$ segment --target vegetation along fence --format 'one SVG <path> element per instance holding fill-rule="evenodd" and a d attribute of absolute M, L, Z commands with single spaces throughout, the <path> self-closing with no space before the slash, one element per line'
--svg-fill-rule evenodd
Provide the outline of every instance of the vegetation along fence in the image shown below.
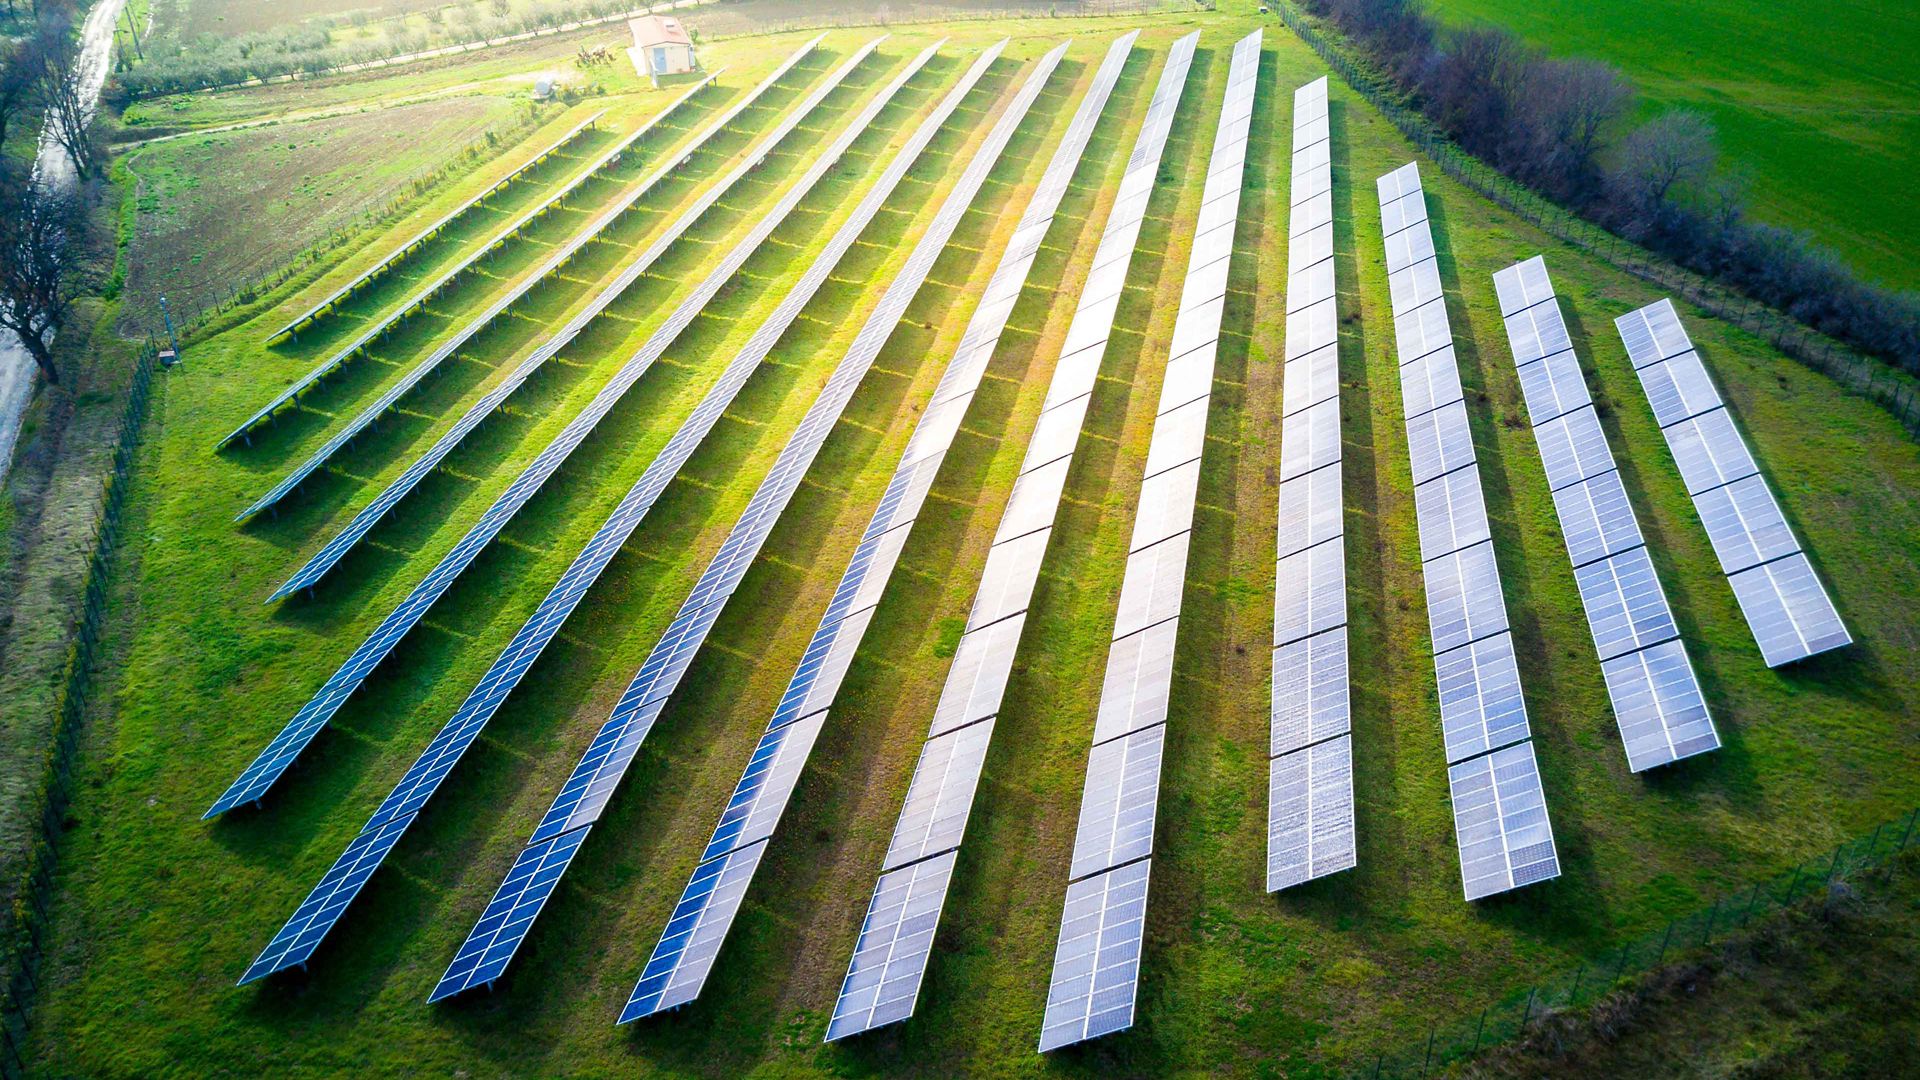
<path fill-rule="evenodd" d="M 128 476 L 147 413 L 147 404 L 158 352 L 150 341 L 138 354 L 98 518 L 93 533 L 82 602 L 79 608 L 54 727 L 38 785 L 35 834 L 11 911 L 6 913 L 0 957 L 7 974 L 0 998 L 0 1077 L 13 1078 L 25 1073 L 23 1038 L 43 959 L 48 910 L 73 781 L 73 763 L 90 700 L 91 678 L 108 605 L 109 572 L 119 540 Z"/>
<path fill-rule="evenodd" d="M 1805 898 L 1821 896 L 1850 874 L 1887 861 L 1914 844 L 1920 807 L 1773 877 L 1714 902 L 1711 906 L 1673 920 L 1660 929 L 1549 978 L 1513 992 L 1477 1012 L 1445 1024 L 1433 1023 L 1423 1041 L 1393 1053 L 1382 1053 L 1352 1065 L 1348 1075 L 1356 1079 L 1424 1077 L 1526 1033 L 1530 1026 L 1556 1013 L 1599 1001 L 1613 988 L 1658 968 L 1668 960 L 1712 945 L 1715 939 L 1786 909 Z"/>
<path fill-rule="evenodd" d="M 1527 188 L 1460 148 L 1406 101 L 1386 77 L 1315 25 L 1291 0 L 1278 0 L 1277 12 L 1285 24 L 1417 146 L 1453 178 L 1556 237 L 1609 261 L 1612 265 L 1688 301 L 1735 326 L 1771 342 L 1781 352 L 1875 402 L 1897 417 L 1911 436 L 1920 437 L 1920 383 L 1884 363 L 1862 355 L 1761 302 L 1673 264 L 1592 223 Z"/>

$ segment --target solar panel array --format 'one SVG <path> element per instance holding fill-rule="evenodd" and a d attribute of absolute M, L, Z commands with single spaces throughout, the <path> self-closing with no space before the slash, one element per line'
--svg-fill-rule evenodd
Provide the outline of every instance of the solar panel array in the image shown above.
<path fill-rule="evenodd" d="M 998 527 L 963 635 L 960 639 L 825 1037 L 834 1040 L 908 1018 L 913 1010 L 997 715 L 1011 672 L 1022 627 L 1117 309 L 1118 283 L 1093 290 L 1091 274 L 1073 313 L 1043 407 Z M 1092 259 L 1093 272 L 1124 283 L 1197 37 L 1194 33 L 1175 43 L 1168 56 Z M 1138 35 L 1131 32 L 1112 45 L 1074 121 L 1071 137 L 1085 143 Z M 1064 189 L 1072 173 L 1057 160 L 1047 181 Z M 1045 231 L 1036 223 L 1033 244 Z"/>
<path fill-rule="evenodd" d="M 1152 430 L 1096 720 L 1039 1045 L 1042 1053 L 1127 1028 L 1133 1023 L 1143 939 L 1144 915 L 1177 634 L 1206 428 L 1260 63 L 1262 35 L 1258 30 L 1235 43 Z"/>
<path fill-rule="evenodd" d="M 1534 753 L 1443 292 L 1418 163 L 1409 163 L 1377 179 L 1410 458 L 1451 799 L 1465 896 L 1470 901 L 1557 876 L 1559 865 Z"/>
<path fill-rule="evenodd" d="M 1537 256 L 1495 273 L 1494 281 L 1529 413 L 1541 451 L 1565 541 L 1631 770 L 1638 772 L 1720 747 L 1704 696 L 1684 648 L 1580 368 L 1543 257 Z"/>
<path fill-rule="evenodd" d="M 1274 892 L 1357 865 L 1350 724 L 1336 297 L 1327 78 L 1322 77 L 1295 90 L 1286 327 L 1270 720 L 1269 811 L 1266 888 Z"/>
<path fill-rule="evenodd" d="M 694 84 L 662 112 L 621 139 L 565 185 L 502 228 L 384 317 L 373 321 L 362 333 L 296 380 L 216 444 L 217 450 L 247 436 L 252 430 L 410 314 L 418 310 L 453 281 L 543 213 L 560 204 L 601 171 L 618 161 L 622 153 L 719 76 L 717 71 Z M 413 237 L 378 264 L 269 337 L 277 337 L 298 327 L 347 295 L 424 240 L 532 166 L 558 150 L 604 115 L 604 110 L 588 118 L 567 135 L 534 156 L 512 174 Z"/>
<path fill-rule="evenodd" d="M 758 861 L 780 820 L 853 657 L 885 591 L 918 512 L 953 441 L 1037 254 L 1043 236 L 1090 134 L 1090 122 L 1072 128 L 1022 218 L 890 480 L 778 705 L 620 1017 L 622 1023 L 686 1004 L 698 996 L 737 913 Z M 1066 51 L 1064 43 L 1043 56 L 983 144 L 990 159 L 1012 136 Z"/>
<path fill-rule="evenodd" d="M 234 518 L 241 521 L 276 505 L 388 410 L 437 367 L 455 354 L 512 306 L 590 245 L 603 231 L 630 210 L 665 177 L 682 166 L 710 139 L 721 132 L 811 49 L 811 43 L 797 52 L 641 183 L 622 196 L 589 225 L 558 248 L 549 258 L 435 349 L 271 489 Z M 350 344 L 349 349 L 358 349 L 365 341 Z"/>
<path fill-rule="evenodd" d="M 1768 666 L 1777 667 L 1852 643 L 1850 634 L 1755 463 L 1669 299 L 1664 299 L 1617 318 L 1615 324 L 1719 559 Z"/>
<path fill-rule="evenodd" d="M 601 109 L 591 114 L 550 144 L 527 158 L 491 186 L 467 200 L 393 249 L 377 263 L 267 336 L 267 342 L 292 331 L 316 318 L 334 304 L 354 292 L 363 284 L 401 260 L 419 245 L 452 222 L 502 189 L 572 142 L 604 116 L 607 110 Z M 650 126 L 672 111 L 688 95 L 683 95 L 646 126 Z M 720 72 L 717 71 L 688 88 L 690 92 L 711 83 Z"/>
<path fill-rule="evenodd" d="M 711 393 L 676 435 L 675 459 L 664 450 L 545 598 L 364 828 L 243 978 L 242 983 L 305 961 L 400 834 L 412 821 L 530 667 L 679 466 L 699 439 L 679 440 L 691 429 L 703 433 L 726 405 Z M 938 126 L 929 120 L 889 166 L 825 250 L 728 368 L 741 379 L 763 358 L 875 213 Z M 824 174 L 865 126 L 940 47 L 938 42 L 924 50 L 872 101 L 754 233 L 764 240 L 761 227 L 783 215 L 819 174 Z M 683 306 L 655 335 L 686 324 L 698 312 Z M 355 846 L 373 835 L 387 838 L 377 847 L 358 853 Z M 547 844 L 545 855 L 556 857 L 566 845 Z M 697 293 L 685 303 L 706 301 Z M 741 245 L 758 244 L 750 234 Z M 727 269 L 728 258 L 714 274 Z"/>
<path fill-rule="evenodd" d="M 769 211 L 675 310 L 605 389 L 541 452 L 416 587 L 400 602 L 263 750 L 207 812 L 208 817 L 261 797 L 356 689 L 535 493 L 631 384 L 700 312 L 826 173 L 905 82 L 933 53 L 926 51 L 866 107 L 779 203 Z"/>
<path fill-rule="evenodd" d="M 1009 126 L 980 147 L 821 390 L 688 597 L 619 700 L 431 995 L 434 1001 L 498 979 L 588 831 L 597 820 L 705 638 L 734 593 L 866 374 L 922 284 L 1012 133 Z M 1003 51 L 1004 40 L 985 51 L 909 139 L 875 190 L 895 185 Z M 808 273 L 819 282 L 858 235 L 847 236 L 844 229 Z M 850 223 L 877 212 L 885 195 L 865 202 Z M 741 890 L 749 868 L 731 871 Z"/>

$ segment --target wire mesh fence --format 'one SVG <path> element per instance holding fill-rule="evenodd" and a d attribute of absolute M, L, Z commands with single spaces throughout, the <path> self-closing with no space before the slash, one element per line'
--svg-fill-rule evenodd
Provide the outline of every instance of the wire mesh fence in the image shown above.
<path fill-rule="evenodd" d="M 1285 25 L 1317 52 L 1338 74 L 1449 176 L 1537 227 L 1772 344 L 1779 351 L 1882 406 L 1902 423 L 1909 435 L 1920 439 L 1920 383 L 1882 362 L 1859 353 L 1766 304 L 1659 257 L 1530 190 L 1459 147 L 1413 106 L 1390 80 L 1334 37 L 1322 31 L 1290 0 L 1277 0 L 1277 13 Z"/>
<path fill-rule="evenodd" d="M 90 701 L 93 673 L 109 603 L 110 568 L 120 538 L 128 475 L 144 424 L 158 348 L 150 341 L 138 353 L 102 498 L 101 511 L 93 531 L 82 599 L 75 621 L 54 727 L 35 792 L 34 837 L 11 910 L 7 911 L 0 956 L 7 978 L 0 995 L 0 1076 L 15 1077 L 25 1073 L 23 1039 L 33 1002 L 38 993 L 55 867 L 60 854 L 73 779 L 73 762 Z"/>
<path fill-rule="evenodd" d="M 1710 947 L 1717 940 L 1829 890 L 1848 875 L 1887 861 L 1915 843 L 1920 807 L 1778 874 L 1714 901 L 1710 906 L 1670 921 L 1664 927 L 1510 993 L 1476 1012 L 1445 1023 L 1434 1023 L 1419 1043 L 1351 1064 L 1347 1075 L 1356 1078 L 1397 1078 L 1424 1077 L 1471 1058 L 1482 1051 L 1517 1038 L 1550 1015 L 1593 1004 L 1617 987 L 1683 956 Z"/>

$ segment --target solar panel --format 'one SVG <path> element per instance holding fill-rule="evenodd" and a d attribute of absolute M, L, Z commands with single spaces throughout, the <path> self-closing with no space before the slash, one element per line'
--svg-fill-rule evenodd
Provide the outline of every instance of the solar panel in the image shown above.
<path fill-rule="evenodd" d="M 994 729 L 992 718 L 929 739 L 923 746 L 883 864 L 883 870 L 889 871 L 959 848 Z"/>
<path fill-rule="evenodd" d="M 1335 296 L 1334 262 L 1330 257 L 1303 268 L 1290 276 L 1287 292 L 1288 311 L 1292 312 L 1313 305 L 1333 300 Z"/>
<path fill-rule="evenodd" d="M 1532 743 L 1523 742 L 1450 766 L 1449 775 L 1465 898 L 1470 901 L 1559 876 L 1560 870 Z"/>
<path fill-rule="evenodd" d="M 1420 534 L 1422 560 L 1427 561 L 1490 540 L 1490 532 L 1478 469 L 1463 467 L 1441 475 L 1415 488 L 1416 517 Z"/>
<path fill-rule="evenodd" d="M 1504 631 L 1434 655 L 1446 759 L 1451 763 L 1531 738 L 1511 635 Z"/>
<path fill-rule="evenodd" d="M 1524 364 L 1547 356 L 1571 350 L 1572 344 L 1556 299 L 1550 298 L 1506 317 L 1506 326 L 1516 364 Z"/>
<path fill-rule="evenodd" d="M 1041 1041 L 1042 1051 L 1129 1025 L 1138 970 L 1139 921 L 1145 902 L 1145 860 L 1151 852 L 1173 656 L 1200 465 L 1197 458 L 1145 477 L 1138 493 L 1135 532 L 1122 583 L 1071 864 L 1068 909 L 1061 931 Z M 1165 383 L 1183 386 L 1180 392 L 1165 391 L 1150 439 L 1149 457 L 1168 461 L 1167 440 L 1179 440 L 1174 460 L 1192 448 L 1188 423 L 1163 424 L 1169 402 L 1186 402 L 1210 389 L 1224 299 L 1210 297 L 1213 267 L 1231 252 L 1234 224 L 1231 217 L 1206 236 L 1220 236 L 1212 251 L 1197 237 L 1174 326 Z M 1240 188 L 1251 109 L 1236 109 L 1236 97 L 1253 93 L 1262 32 L 1256 31 L 1235 44 L 1206 190 L 1208 201 Z M 1090 910 L 1090 896 L 1075 892 L 1130 870 L 1129 863 L 1141 867 L 1139 893 L 1127 892 L 1126 946 L 1102 940 L 1107 921 L 1091 943 L 1078 924 Z M 1319 150 L 1295 154 L 1295 172 L 1325 170 L 1325 142 Z M 1123 952 L 1127 962 L 1110 965 L 1105 955 Z M 1105 911 L 1112 908 L 1112 888 L 1103 885 Z M 1333 306 L 1327 300 L 1307 310 Z"/>
<path fill-rule="evenodd" d="M 1315 350 L 1335 345 L 1338 339 L 1337 310 L 1334 300 L 1323 300 L 1292 312 L 1287 316 L 1286 331 L 1286 356 L 1290 358 L 1302 356 Z"/>
<path fill-rule="evenodd" d="M 1275 626 L 1275 644 L 1280 645 L 1342 626 L 1346 621 L 1344 547 L 1343 538 L 1337 537 L 1279 560 L 1276 573 Z"/>
<path fill-rule="evenodd" d="M 1330 187 L 1310 196 L 1295 191 L 1296 199 L 1291 209 L 1290 224 L 1290 235 L 1297 236 L 1324 227 L 1330 227 L 1334 218 Z"/>
<path fill-rule="evenodd" d="M 1678 630 L 1644 545 L 1576 569 L 1575 576 L 1600 658 L 1604 661 L 1678 636 Z"/>
<path fill-rule="evenodd" d="M 1614 460 L 1594 408 L 1587 406 L 1535 426 L 1534 431 L 1551 491 L 1615 470 Z"/>
<path fill-rule="evenodd" d="M 1289 275 L 1295 274 L 1307 268 L 1332 259 L 1334 253 L 1332 224 L 1327 222 L 1295 235 L 1289 240 Z"/>
<path fill-rule="evenodd" d="M 1388 281 L 1393 309 L 1410 311 L 1441 298 L 1443 293 L 1436 260 L 1429 259 L 1421 261 L 1389 274 Z"/>
<path fill-rule="evenodd" d="M 1383 232 L 1389 235 L 1427 220 L 1427 209 L 1423 192 L 1415 191 L 1399 199 L 1381 205 Z"/>
<path fill-rule="evenodd" d="M 1396 272 L 1425 260 L 1435 258 L 1436 254 L 1429 229 L 1412 228 L 1388 236 L 1385 241 L 1385 264 L 1389 273 Z"/>
<path fill-rule="evenodd" d="M 1464 400 L 1453 345 L 1449 345 L 1400 366 L 1400 375 L 1405 417 L 1413 417 L 1442 406 Z"/>
<path fill-rule="evenodd" d="M 1518 374 L 1532 422 L 1538 424 L 1592 403 L 1577 359 L 1571 350 L 1551 355 L 1519 366 Z"/>
<path fill-rule="evenodd" d="M 1643 544 L 1644 540 L 1618 471 L 1613 470 L 1556 490 L 1553 494 L 1570 560 L 1576 569 L 1589 563 Z"/>
<path fill-rule="evenodd" d="M 1422 184 L 1416 163 L 1410 162 L 1405 165 L 1379 177 L 1376 182 L 1378 201 L 1382 206 L 1408 195 L 1422 190 Z M 1383 233 L 1389 234 L 1398 230 L 1383 229 Z"/>
<path fill-rule="evenodd" d="M 1338 352 L 1337 346 L 1328 346 L 1286 361 L 1283 366 L 1282 412 L 1287 416 L 1337 396 L 1339 389 Z"/>
<path fill-rule="evenodd" d="M 1454 402 L 1407 420 L 1408 436 L 1412 473 L 1415 484 L 1420 485 L 1446 473 L 1475 464 L 1475 453 L 1464 402 Z"/>
<path fill-rule="evenodd" d="M 1349 672 L 1346 634 L 1337 629 L 1280 646 L 1274 650 L 1274 683 L 1269 756 L 1277 757 L 1350 731 Z"/>
<path fill-rule="evenodd" d="M 1734 424 L 1669 300 L 1664 299 L 1615 319 L 1617 327 L 1714 548 L 1768 666 L 1777 666 L 1851 643 L 1851 639 Z"/>
<path fill-rule="evenodd" d="M 1637 373 L 1660 426 L 1666 427 L 1721 406 L 1722 400 L 1696 353 L 1690 350 L 1670 359 L 1641 367 Z"/>
<path fill-rule="evenodd" d="M 260 798 L 327 723 L 336 711 L 532 496 L 585 435 L 592 422 L 578 418 L 509 487 L 427 575 L 371 633 L 207 811 L 206 818 Z M 738 268 L 735 257 L 740 265 L 799 202 L 811 185 L 828 172 L 837 150 L 829 150 L 827 165 L 809 171 L 708 279 L 712 290 L 703 288 L 686 298 L 666 326 L 686 326 Z M 834 148 L 842 152 L 866 127 L 905 80 L 905 75 L 890 86 L 835 139 Z M 570 580 L 564 577 L 542 605 L 578 602 Z M 835 74 L 843 77 L 867 54 L 863 49 Z M 520 671 L 511 671 L 504 677 L 517 683 Z M 910 68 L 915 70 L 931 57 L 921 57 Z M 587 552 L 604 550 L 590 543 Z M 509 649 L 517 657 L 525 648 Z"/>
<path fill-rule="evenodd" d="M 701 864 L 670 917 L 664 933 L 620 1015 L 622 1023 L 688 1003 L 698 995 L 724 941 L 725 933 L 743 900 L 747 888 L 767 846 L 763 840 Z"/>
<path fill-rule="evenodd" d="M 939 811 L 926 813 L 926 820 L 943 822 L 936 841 L 933 829 L 916 830 L 914 802 L 903 813 L 889 860 L 931 853 L 930 858 L 882 874 L 827 1036 L 830 1041 L 910 1016 L 969 809 L 978 766 L 967 768 L 943 767 Z M 985 623 L 977 603 L 935 710 L 930 738 L 975 739 L 983 752 L 1009 678 L 1024 614 Z M 1065 477 L 1114 310 L 1081 297 L 1068 333 L 1092 360 L 1088 366 L 1056 365 L 1046 405 L 1029 445 L 1016 491 L 1038 470 L 1052 463 Z M 1172 120 L 1171 108 L 1152 106 L 1137 139 L 1121 189 L 1150 192 Z M 1146 204 L 1142 198 L 1126 211 L 1117 203 L 1104 228 L 1093 264 L 1126 263 L 1135 246 Z M 1137 37 L 1137 30 L 1114 43 L 1072 125 L 1083 144 Z M 1156 104 L 1177 98 L 1184 83 L 1197 34 L 1175 44 L 1155 91 Z M 901 907 L 886 896 L 901 893 L 907 873 L 937 862 L 939 873 L 915 880 L 910 936 L 895 929 L 902 919 L 888 913 Z M 1026 521 L 1040 521 L 1041 548 L 1059 498 L 1058 487 L 1050 479 L 1026 485 L 1053 497 L 1021 507 Z M 1133 707 L 1151 709 L 1153 673 L 1135 669 Z M 1025 607 L 1026 598 L 1008 599 L 994 608 Z M 966 765 L 974 760 L 969 752 L 944 759 Z M 1143 646 L 1154 636 L 1152 630 L 1139 636 Z M 998 540 L 989 560 L 1009 541 Z M 933 853 L 937 844 L 951 845 L 943 852 Z M 1179 418 L 1172 425 L 1186 431 Z"/>
<path fill-rule="evenodd" d="M 1718 748 L 1720 744 L 1705 701 L 1681 641 L 1676 639 L 1605 661 L 1602 668 L 1631 770 L 1637 772 Z"/>
<path fill-rule="evenodd" d="M 1433 645 L 1437 654 L 1507 629 L 1507 620 L 1492 543 L 1485 542 L 1427 561 L 1424 571 Z"/>
<path fill-rule="evenodd" d="M 1282 482 L 1279 488 L 1277 558 L 1282 558 L 1343 533 L 1343 510 L 1341 494 L 1341 469 L 1337 461 L 1328 466 Z"/>
<path fill-rule="evenodd" d="M 1285 480 L 1300 476 L 1338 461 L 1341 454 L 1340 411 L 1337 398 L 1328 400 L 1284 417 L 1282 423 L 1280 477 Z"/>
<path fill-rule="evenodd" d="M 1542 256 L 1535 257 L 1513 265 L 1495 273 L 1493 277 L 1503 319 L 1554 296 L 1554 291 Z"/>
<path fill-rule="evenodd" d="M 862 380 L 1012 134 L 1012 123 L 997 125 L 976 152 L 904 264 L 862 324 L 859 331 L 670 626 L 633 679 L 530 840 L 529 849 L 554 836 L 586 832 L 601 813 L 692 658 L 742 578 Z M 1005 42 L 986 50 L 916 130 L 802 281 L 821 280 L 871 219 L 890 192 L 998 56 Z M 502 969 L 524 937 L 536 912 L 530 912 L 490 946 L 501 954 Z M 435 996 L 458 992 L 498 976 L 496 968 L 486 980 L 450 967 Z M 783 795 L 768 804 L 772 812 L 785 803 Z M 477 925 L 469 942 L 486 933 Z M 714 931 L 724 931 L 724 917 Z"/>
<path fill-rule="evenodd" d="M 1804 553 L 1797 553 L 1729 575 L 1729 581 L 1769 667 L 1776 667 L 1849 644 L 1852 639 Z"/>
<path fill-rule="evenodd" d="M 1342 736 L 1275 758 L 1270 773 L 1270 811 L 1266 889 L 1270 893 L 1357 866 L 1354 820 L 1353 768 L 1350 736 Z"/>
<path fill-rule="evenodd" d="M 1452 337 L 1444 303 L 1435 301 L 1403 313 L 1396 312 L 1395 322 L 1396 338 L 1399 362 L 1405 364 L 1451 344 Z"/>
<path fill-rule="evenodd" d="M 1150 860 L 1142 860 L 1068 885 L 1039 1047 L 1042 1052 L 1126 1028 L 1132 1024 L 1142 942 Z"/>

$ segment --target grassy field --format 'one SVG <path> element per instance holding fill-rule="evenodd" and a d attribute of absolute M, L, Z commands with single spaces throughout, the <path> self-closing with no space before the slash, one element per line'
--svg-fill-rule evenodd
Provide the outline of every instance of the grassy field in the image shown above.
<path fill-rule="evenodd" d="M 1100 679 L 1148 435 L 1229 54 L 1253 15 L 1229 12 L 1150 21 L 701 1002 L 655 1023 L 613 1023 L 1105 43 L 1133 20 L 1039 20 L 910 27 L 787 148 L 336 569 L 314 600 L 262 607 L 260 598 L 520 354 L 698 192 L 722 162 L 701 163 L 273 520 L 236 531 L 227 519 L 502 283 L 452 293 L 443 316 L 359 367 L 252 448 L 217 458 L 206 448 L 310 361 L 323 339 L 262 355 L 260 337 L 298 308 L 297 288 L 261 302 L 250 321 L 202 341 L 162 384 L 128 509 L 110 704 L 94 719 L 55 908 L 53 956 L 31 1053 L 43 1073 L 99 1076 L 317 1071 L 367 1074 L 1320 1074 L 1473 1010 L 1541 969 L 1604 950 L 1891 815 L 1920 799 L 1920 454 L 1892 420 L 1761 343 L 1683 307 L 1689 326 L 1861 644 L 1786 672 L 1765 669 L 1613 333 L 1613 316 L 1656 298 L 1637 281 L 1561 245 L 1427 170 L 1437 241 L 1564 877 L 1479 906 L 1461 902 L 1448 806 L 1373 179 L 1412 153 L 1366 104 L 1332 87 L 1360 868 L 1277 897 L 1261 892 L 1291 88 L 1325 72 L 1311 51 L 1270 21 L 1177 658 L 1138 1025 L 1131 1032 L 1042 1059 L 1035 1046 Z M 834 1048 L 819 1042 L 939 686 L 1086 268 L 1167 46 L 1205 29 L 1071 477 L 916 1017 L 907 1024 Z M 654 643 L 1018 77 L 1044 48 L 1077 39 L 1042 99 L 816 463 L 508 977 L 492 992 L 429 1009 L 423 1000 L 626 680 Z M 918 119 L 985 43 L 1016 39 L 750 384 L 303 975 L 237 990 L 233 981 L 449 713 Z M 1490 273 L 1544 251 L 1726 748 L 1644 779 L 1627 772 L 1498 317 Z M 942 32 L 952 44 L 367 683 L 262 809 L 199 823 L 198 814 L 802 166 L 887 71 Z M 719 44 L 737 93 L 799 38 Z M 742 128 L 760 129 L 867 36 L 857 30 Z M 364 306 L 397 302 L 401 282 L 372 291 Z"/>
<path fill-rule="evenodd" d="M 1434 10 L 1452 19 L 1496 22 L 1557 53 L 1604 59 L 1621 67 L 1642 90 L 1644 114 L 1682 107 L 1705 113 L 1718 127 L 1724 161 L 1750 176 L 1754 213 L 1767 222 L 1810 233 L 1841 252 L 1868 277 L 1902 289 L 1920 289 L 1920 225 L 1906 209 L 1912 174 L 1920 165 L 1920 77 L 1912 60 L 1920 50 L 1920 22 L 1902 0 L 1852 0 L 1815 6 L 1779 0 L 1716 0 L 1683 6 L 1645 0 L 1598 5 L 1562 0 L 1434 0 Z"/>

